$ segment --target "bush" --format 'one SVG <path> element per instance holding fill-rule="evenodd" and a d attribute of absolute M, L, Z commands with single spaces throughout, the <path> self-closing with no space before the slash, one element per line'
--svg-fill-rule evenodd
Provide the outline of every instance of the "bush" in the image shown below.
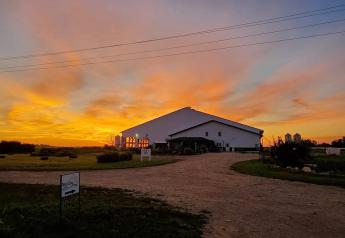
<path fill-rule="evenodd" d="M 214 141 L 210 140 L 200 137 L 181 137 L 169 140 L 171 152 L 175 154 L 193 154 L 198 153 L 212 152 L 216 152 L 219 150 L 218 149 L 215 144 Z M 185 152 L 186 149 L 186 153 Z"/>
<path fill-rule="evenodd" d="M 273 158 L 279 166 L 284 167 L 289 167 L 287 166 L 302 168 L 304 164 L 308 162 L 310 159 L 310 148 L 308 144 L 304 143 L 304 141 L 299 142 L 301 143 L 291 142 L 284 142 L 279 138 L 272 148 L 271 152 Z"/>
<path fill-rule="evenodd" d="M 40 155 L 48 155 L 52 156 L 56 154 L 56 152 L 54 148 L 41 148 L 38 153 Z"/>
<path fill-rule="evenodd" d="M 118 153 L 119 155 L 119 160 L 121 161 L 132 160 L 132 153 L 128 152 L 124 152 L 122 153 Z"/>
<path fill-rule="evenodd" d="M 76 154 L 75 150 L 74 148 L 66 147 L 49 147 L 45 148 L 41 148 L 37 153 L 32 153 L 34 157 L 35 155 L 36 154 L 49 156 L 64 157 L 68 157 L 68 156 Z"/>
<path fill-rule="evenodd" d="M 67 157 L 73 154 L 70 153 L 72 152 L 66 151 L 59 151 L 61 152 L 57 152 L 55 155 L 55 156 L 60 157 Z"/>
<path fill-rule="evenodd" d="M 6 156 L 4 155 L 0 155 L 0 158 L 6 158 Z"/>
<path fill-rule="evenodd" d="M 202 145 L 198 147 L 198 153 L 208 153 L 209 151 L 207 146 L 206 145 Z"/>
<path fill-rule="evenodd" d="M 71 154 L 70 153 L 69 158 L 77 158 L 79 157 L 75 154 Z"/>
<path fill-rule="evenodd" d="M 132 153 L 128 152 L 115 152 L 111 153 L 108 153 L 100 155 L 97 156 L 97 163 L 103 163 L 116 162 L 132 160 Z"/>
<path fill-rule="evenodd" d="M 191 155 L 195 154 L 195 151 L 189 147 L 185 147 L 183 150 L 183 154 L 186 155 Z"/>
<path fill-rule="evenodd" d="M 105 154 L 99 155 L 95 158 L 97 159 L 97 163 L 102 163 L 113 162 L 115 161 L 111 161 L 115 158 L 115 153 L 113 154 Z"/>
<path fill-rule="evenodd" d="M 44 160 L 48 160 L 48 156 L 43 156 L 39 159 Z"/>

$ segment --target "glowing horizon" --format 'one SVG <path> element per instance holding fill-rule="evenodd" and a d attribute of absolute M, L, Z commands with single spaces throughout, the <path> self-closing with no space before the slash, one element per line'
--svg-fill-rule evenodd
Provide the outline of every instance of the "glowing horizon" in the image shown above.
<path fill-rule="evenodd" d="M 125 62 L 119 62 L 81 66 L 82 58 L 141 51 L 255 33 L 331 20 L 341 19 L 343 12 L 328 15 L 247 29 L 241 29 L 204 36 L 199 36 L 89 52 L 74 52 L 68 54 L 7 61 L 0 61 L 0 68 L 23 64 L 39 64 L 54 61 L 73 60 L 78 66 L 66 68 L 57 68 L 9 73 L 0 72 L 0 140 L 17 140 L 31 143 L 70 146 L 101 145 L 109 142 L 109 138 L 123 130 L 186 106 L 265 130 L 265 144 L 273 137 L 299 132 L 305 138 L 316 140 L 320 143 L 332 141 L 345 135 L 345 79 L 345 35 L 233 49 L 227 51 Z M 18 1 L 0 2 L 0 57 L 59 51 L 153 38 L 236 24 L 331 6 L 327 2 L 310 0 L 302 2 L 294 0 L 288 2 L 281 0 L 248 1 L 239 3 L 235 1 L 190 1 L 183 3 L 150 0 L 144 3 L 120 0 L 116 1 L 61 1 L 57 2 L 43 1 L 28 2 Z M 207 46 L 194 47 L 195 50 L 233 45 L 340 30 L 345 29 L 344 22 L 330 25 L 249 39 L 239 39 Z M 333 6 L 343 1 L 332 1 Z M 155 53 L 146 53 L 149 57 Z"/>

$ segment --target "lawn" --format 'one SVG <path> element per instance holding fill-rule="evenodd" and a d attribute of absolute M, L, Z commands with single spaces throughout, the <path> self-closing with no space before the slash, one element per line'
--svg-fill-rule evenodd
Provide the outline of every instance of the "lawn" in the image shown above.
<path fill-rule="evenodd" d="M 299 171 L 292 171 L 288 169 L 274 167 L 271 163 L 265 163 L 260 160 L 250 160 L 248 161 L 244 161 L 236 163 L 230 167 L 238 172 L 251 175 L 278 179 L 294 181 L 298 181 L 317 184 L 324 185 L 333 185 L 338 186 L 345 187 L 345 175 L 327 175 L 308 173 L 303 172 Z"/>
<path fill-rule="evenodd" d="M 317 164 L 318 168 L 318 169 L 320 172 L 331 171 L 335 174 L 338 174 L 345 175 L 345 155 L 336 156 L 332 155 L 328 156 L 324 155 L 320 155 L 318 156 L 314 156 L 313 159 L 313 163 Z"/>
<path fill-rule="evenodd" d="M 133 160 L 129 161 L 124 161 L 112 163 L 96 163 L 96 155 L 98 154 L 92 153 L 88 154 L 79 154 L 77 158 L 72 159 L 67 157 L 51 157 L 47 160 L 41 160 L 40 157 L 35 156 L 31 156 L 27 154 L 22 154 L 8 155 L 4 158 L 0 158 L 0 170 L 35 170 L 33 171 L 52 170 L 58 171 L 65 170 L 88 170 L 111 169 L 117 169 L 132 168 L 153 166 L 162 165 L 178 161 L 176 157 L 170 156 L 152 156 L 152 161 L 145 160 L 140 162 L 140 155 L 133 155 Z"/>
<path fill-rule="evenodd" d="M 81 209 L 79 215 L 77 203 L 78 196 L 71 197 L 64 203 L 63 216 L 61 220 L 59 214 L 59 186 L 35 185 L 9 184 L 0 183 L 0 237 L 44 237 L 48 238 L 63 237 L 81 237 L 85 238 L 90 237 L 163 237 L 201 237 L 202 233 L 202 229 L 207 220 L 205 214 L 192 214 L 177 208 L 171 206 L 159 200 L 145 197 L 141 194 L 121 189 L 81 188 Z"/>

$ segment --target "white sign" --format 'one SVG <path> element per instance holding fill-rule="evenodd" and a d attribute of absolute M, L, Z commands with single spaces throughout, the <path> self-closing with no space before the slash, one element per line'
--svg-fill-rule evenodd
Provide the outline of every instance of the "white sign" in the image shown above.
<path fill-rule="evenodd" d="M 329 147 L 331 148 L 326 148 L 326 155 L 340 155 L 341 153 L 341 149 L 339 148 L 335 148 Z"/>
<path fill-rule="evenodd" d="M 141 160 L 142 162 L 144 158 L 147 157 L 148 157 L 149 161 L 151 161 L 151 149 L 141 149 Z"/>
<path fill-rule="evenodd" d="M 74 173 L 62 175 L 60 177 L 60 188 L 61 196 L 62 198 L 75 194 L 79 193 L 80 181 L 80 176 L 79 172 L 76 172 Z"/>

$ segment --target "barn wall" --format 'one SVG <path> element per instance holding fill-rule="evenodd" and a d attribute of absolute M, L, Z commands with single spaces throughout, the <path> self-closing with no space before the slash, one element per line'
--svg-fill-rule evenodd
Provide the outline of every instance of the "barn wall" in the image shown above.
<path fill-rule="evenodd" d="M 249 132 L 233 127 L 227 126 L 223 124 L 215 122 L 211 122 L 200 126 L 195 127 L 183 132 L 181 132 L 172 136 L 172 139 L 180 137 L 203 137 L 214 141 L 217 143 L 221 143 L 222 147 L 226 147 L 226 144 L 228 144 L 228 147 L 247 148 L 254 148 L 260 145 L 260 135 Z M 221 132 L 221 136 L 218 136 L 218 132 Z M 206 132 L 208 132 L 208 136 L 205 135 Z"/>

